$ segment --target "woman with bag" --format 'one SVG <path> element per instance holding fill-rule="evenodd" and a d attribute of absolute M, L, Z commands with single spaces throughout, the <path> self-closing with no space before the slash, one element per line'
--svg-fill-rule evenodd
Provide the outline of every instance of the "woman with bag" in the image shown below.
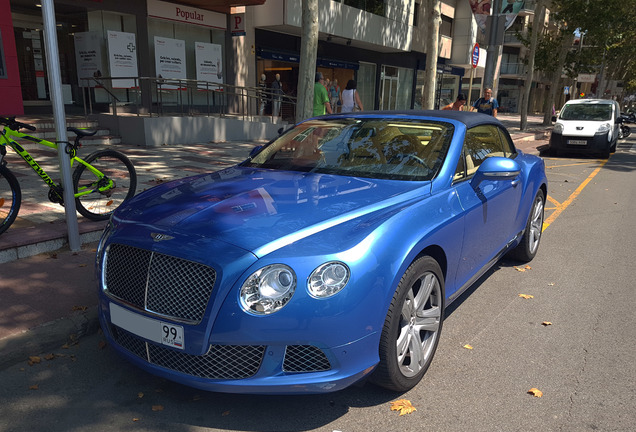
<path fill-rule="evenodd" d="M 356 89 L 357 85 L 355 80 L 349 80 L 346 87 L 342 92 L 342 107 L 341 112 L 345 113 L 349 112 L 362 111 L 363 107 L 358 93 Z"/>

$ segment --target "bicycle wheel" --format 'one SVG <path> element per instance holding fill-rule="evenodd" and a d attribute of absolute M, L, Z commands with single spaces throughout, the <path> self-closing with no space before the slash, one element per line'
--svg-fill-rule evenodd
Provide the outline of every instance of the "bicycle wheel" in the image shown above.
<path fill-rule="evenodd" d="M 104 178 L 99 178 L 83 164 L 78 165 L 73 174 L 73 182 L 75 194 L 91 191 L 92 192 L 75 197 L 77 211 L 86 218 L 93 220 L 107 220 L 116 208 L 135 194 L 137 181 L 135 168 L 129 159 L 123 154 L 114 150 L 102 150 L 90 154 L 84 161 L 104 174 Z M 113 186 L 107 187 L 111 181 Z"/>
<path fill-rule="evenodd" d="M 5 166 L 0 165 L 0 234 L 7 230 L 16 219 L 21 203 L 21 191 L 19 183 L 11 171 Z"/>

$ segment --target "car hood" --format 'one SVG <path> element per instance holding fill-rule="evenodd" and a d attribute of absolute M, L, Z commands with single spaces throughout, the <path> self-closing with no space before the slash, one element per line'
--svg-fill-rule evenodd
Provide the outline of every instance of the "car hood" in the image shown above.
<path fill-rule="evenodd" d="M 565 120 L 559 119 L 558 122 L 562 124 L 563 128 L 563 135 L 572 136 L 590 137 L 595 135 L 603 124 L 610 124 L 611 126 L 611 121 L 607 120 L 603 121 L 593 121 L 571 120 Z"/>
<path fill-rule="evenodd" d="M 217 239 L 253 252 L 256 256 L 261 256 L 283 246 L 349 220 L 364 217 L 391 207 L 400 206 L 406 201 L 422 198 L 430 193 L 430 182 L 415 182 L 361 178 L 312 173 L 278 171 L 239 167 L 234 167 L 222 171 L 196 176 L 160 185 L 137 196 L 120 207 L 112 218 L 115 224 L 142 224 L 159 232 Z"/>

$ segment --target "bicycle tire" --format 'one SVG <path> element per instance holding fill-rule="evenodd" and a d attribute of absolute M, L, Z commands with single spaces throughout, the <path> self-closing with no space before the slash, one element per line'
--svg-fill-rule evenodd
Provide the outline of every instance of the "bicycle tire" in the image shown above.
<path fill-rule="evenodd" d="M 86 218 L 97 221 L 108 219 L 113 212 L 125 201 L 133 196 L 136 191 L 137 180 L 136 171 L 132 163 L 123 153 L 111 149 L 97 151 L 89 155 L 84 161 L 104 174 L 106 179 L 112 179 L 115 183 L 115 187 L 106 191 L 102 192 L 96 190 L 92 193 L 76 197 L 75 199 L 77 211 Z M 73 174 L 73 184 L 75 193 L 88 188 L 94 189 L 99 179 L 83 164 L 79 164 Z"/>
<path fill-rule="evenodd" d="M 21 204 L 21 189 L 18 181 L 12 172 L 5 165 L 0 165 L 0 235 L 4 232 L 12 225 L 16 218 Z"/>

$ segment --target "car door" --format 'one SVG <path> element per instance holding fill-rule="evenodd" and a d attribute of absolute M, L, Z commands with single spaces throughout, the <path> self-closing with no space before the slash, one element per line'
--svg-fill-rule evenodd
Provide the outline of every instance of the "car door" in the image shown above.
<path fill-rule="evenodd" d="M 497 125 L 481 125 L 467 130 L 462 153 L 455 175 L 453 185 L 464 211 L 465 224 L 464 239 L 459 265 L 457 270 L 455 286 L 459 288 L 472 281 L 480 272 L 515 236 L 514 223 L 520 202 L 523 188 L 520 175 L 511 180 L 494 180 L 486 179 L 475 187 L 471 181 L 475 173 L 483 161 L 490 157 L 497 157 L 515 158 L 516 152 L 508 134 Z"/>

